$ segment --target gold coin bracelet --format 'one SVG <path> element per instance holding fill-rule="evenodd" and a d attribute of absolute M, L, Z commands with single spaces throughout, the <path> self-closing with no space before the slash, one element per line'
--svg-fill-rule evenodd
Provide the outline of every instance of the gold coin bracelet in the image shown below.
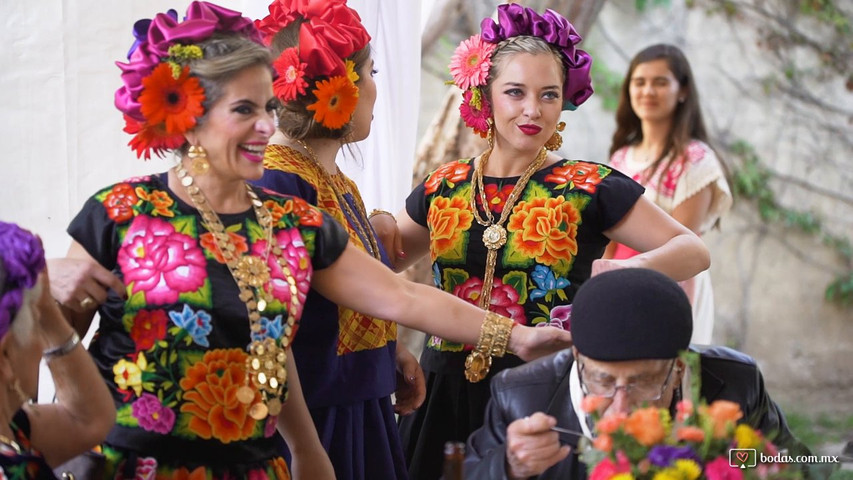
<path fill-rule="evenodd" d="M 492 357 L 503 357 L 506 352 L 512 329 L 516 324 L 512 319 L 487 311 L 481 327 L 478 342 L 473 351 L 467 356 L 465 364 L 465 377 L 469 382 L 474 383 L 481 381 L 488 375 L 492 362 Z"/>

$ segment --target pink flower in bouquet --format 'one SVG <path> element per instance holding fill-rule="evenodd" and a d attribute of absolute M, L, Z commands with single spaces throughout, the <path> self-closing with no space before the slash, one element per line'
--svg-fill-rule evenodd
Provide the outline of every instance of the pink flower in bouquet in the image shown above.
<path fill-rule="evenodd" d="M 621 451 L 616 454 L 617 461 L 614 463 L 610 458 L 606 458 L 596 465 L 595 467 L 589 475 L 589 480 L 608 480 L 621 473 L 630 474 L 631 470 L 631 466 L 627 457 Z"/>
<path fill-rule="evenodd" d="M 740 469 L 731 467 L 727 458 L 720 456 L 705 465 L 704 473 L 708 480 L 743 480 L 743 475 Z"/>
<path fill-rule="evenodd" d="M 676 403 L 676 421 L 683 422 L 694 413 L 693 403 L 689 400 L 684 399 Z"/>

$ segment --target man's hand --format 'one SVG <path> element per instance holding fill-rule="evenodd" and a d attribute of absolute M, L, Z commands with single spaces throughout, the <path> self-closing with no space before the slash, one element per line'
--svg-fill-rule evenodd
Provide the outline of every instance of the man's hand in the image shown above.
<path fill-rule="evenodd" d="M 46 260 L 51 276 L 50 286 L 52 297 L 61 304 L 74 312 L 81 312 L 92 311 L 99 305 L 106 301 L 108 289 L 112 289 L 122 297 L 126 297 L 126 287 L 115 275 L 94 261 L 75 258 L 54 258 Z"/>
<path fill-rule="evenodd" d="M 507 430 L 506 463 L 507 475 L 511 480 L 524 479 L 538 475 L 568 456 L 571 447 L 567 445 L 560 445 L 558 433 L 549 429 L 556 425 L 556 419 L 541 412 L 537 412 L 531 416 L 516 420 L 509 424 Z"/>
<path fill-rule="evenodd" d="M 420 407 L 425 398 L 426 392 L 424 374 L 417 360 L 405 346 L 398 342 L 396 354 L 397 386 L 395 393 L 395 412 L 401 416 L 410 414 Z"/>

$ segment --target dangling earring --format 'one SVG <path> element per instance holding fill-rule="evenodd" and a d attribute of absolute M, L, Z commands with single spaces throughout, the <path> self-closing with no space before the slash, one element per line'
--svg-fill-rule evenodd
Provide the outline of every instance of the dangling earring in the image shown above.
<path fill-rule="evenodd" d="M 195 176 L 202 175 L 208 171 L 210 166 L 206 151 L 202 146 L 190 145 L 187 156 L 191 159 L 190 171 Z"/>
<path fill-rule="evenodd" d="M 487 119 L 488 126 L 487 135 L 487 139 L 489 150 L 492 150 L 494 147 L 494 126 L 493 121 L 491 118 Z"/>
<path fill-rule="evenodd" d="M 544 145 L 545 148 L 550 151 L 554 151 L 559 149 L 562 146 L 563 140 L 560 134 L 564 129 L 566 125 L 565 122 L 560 121 L 556 126 L 556 130 L 554 133 Z"/>

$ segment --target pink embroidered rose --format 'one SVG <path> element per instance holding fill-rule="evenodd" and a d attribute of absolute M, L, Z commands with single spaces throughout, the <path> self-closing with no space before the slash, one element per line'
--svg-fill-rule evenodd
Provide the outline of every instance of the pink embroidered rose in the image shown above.
<path fill-rule="evenodd" d="M 523 307 L 517 303 L 520 297 L 518 293 L 512 286 L 505 284 L 499 279 L 494 278 L 489 310 L 512 319 L 516 322 L 522 324 L 526 324 L 526 319 Z M 454 295 L 463 299 L 477 306 L 482 289 L 482 279 L 475 277 L 471 277 L 464 283 L 456 286 L 453 291 Z"/>
<path fill-rule="evenodd" d="M 147 304 L 166 304 L 176 302 L 180 293 L 195 291 L 202 286 L 206 277 L 206 261 L 203 253 L 192 237 L 176 232 L 171 224 L 161 219 L 142 216 L 135 218 L 128 231 L 118 255 L 118 263 L 127 282 L 133 282 L 132 293 L 144 292 Z"/>
<path fill-rule="evenodd" d="M 132 414 L 138 421 L 140 426 L 147 431 L 152 431 L 163 434 L 170 433 L 175 421 L 175 412 L 163 405 L 157 397 L 149 393 L 145 393 L 132 404 Z"/>
<path fill-rule="evenodd" d="M 288 264 L 291 273 L 295 279 L 298 291 L 299 307 L 300 314 L 309 289 L 313 270 L 311 260 L 299 231 L 296 227 L 276 232 L 276 239 Z M 267 260 L 270 268 L 273 296 L 278 300 L 286 304 L 290 303 L 290 292 L 289 285 L 274 255 L 270 254 Z M 254 243 L 251 248 L 251 254 L 262 258 L 266 251 L 267 243 L 264 239 Z"/>

